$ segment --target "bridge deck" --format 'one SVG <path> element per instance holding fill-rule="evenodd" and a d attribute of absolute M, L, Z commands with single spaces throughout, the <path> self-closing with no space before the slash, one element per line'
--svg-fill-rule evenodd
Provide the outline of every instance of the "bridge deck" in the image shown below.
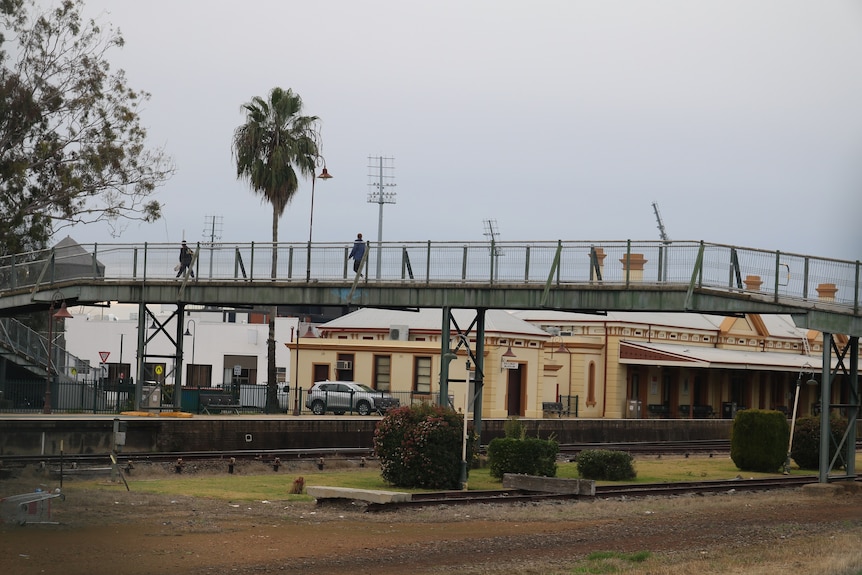
<path fill-rule="evenodd" d="M 71 303 L 121 302 L 180 303 L 219 305 L 323 305 L 407 308 L 442 307 L 595 311 L 651 311 L 720 313 L 790 313 L 801 327 L 851 335 L 862 334 L 860 263 L 701 242 L 556 241 L 552 242 L 392 242 L 370 245 L 359 275 L 354 273 L 345 244 L 227 244 L 195 246 L 194 277 L 175 278 L 178 247 L 166 244 L 101 244 L 77 245 L 6 257 L 0 263 L 0 315 L 12 315 L 31 309 L 43 309 L 61 300 Z M 272 253 L 277 255 L 277 270 L 272 278 Z"/>

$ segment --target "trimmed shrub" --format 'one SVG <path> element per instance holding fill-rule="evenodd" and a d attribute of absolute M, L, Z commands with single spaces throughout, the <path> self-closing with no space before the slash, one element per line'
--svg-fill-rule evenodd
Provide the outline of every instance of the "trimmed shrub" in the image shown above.
<path fill-rule="evenodd" d="M 382 477 L 389 484 L 400 487 L 436 489 L 456 489 L 460 486 L 461 456 L 463 435 L 463 416 L 452 409 L 433 405 L 422 404 L 389 410 L 375 428 L 374 439 L 374 451 L 380 462 Z M 468 441 L 468 462 L 472 459 L 472 441 Z"/>
<path fill-rule="evenodd" d="M 819 469 L 820 439 L 820 429 L 821 421 L 820 416 L 814 417 L 807 416 L 797 419 L 794 431 L 793 444 L 790 455 L 801 469 Z M 848 423 L 846 419 L 831 416 L 830 421 L 832 439 L 830 440 L 829 458 L 831 462 L 837 452 L 837 446 L 846 431 Z M 844 468 L 846 462 L 841 457 L 836 462 L 836 468 Z"/>
<path fill-rule="evenodd" d="M 505 473 L 523 474 L 550 477 L 555 477 L 557 470 L 556 458 L 559 451 L 559 443 L 553 439 L 544 440 L 537 438 L 520 438 L 506 437 L 493 439 L 489 444 L 487 450 L 490 476 L 501 480 Z"/>
<path fill-rule="evenodd" d="M 731 459 L 740 470 L 762 472 L 777 472 L 786 461 L 790 433 L 786 415 L 779 411 L 750 409 L 738 412 L 731 429 Z"/>
<path fill-rule="evenodd" d="M 583 479 L 616 481 L 636 479 L 636 472 L 634 468 L 632 456 L 627 452 L 608 450 L 584 450 L 577 455 L 577 468 L 579 476 Z"/>
<path fill-rule="evenodd" d="M 513 416 L 508 418 L 504 424 L 504 435 L 506 438 L 519 439 L 524 439 L 526 436 L 526 428 L 520 420 L 517 417 Z"/>

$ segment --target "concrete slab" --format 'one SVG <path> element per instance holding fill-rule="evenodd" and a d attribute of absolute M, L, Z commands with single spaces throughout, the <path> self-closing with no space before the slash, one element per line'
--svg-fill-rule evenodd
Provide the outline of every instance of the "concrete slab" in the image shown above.
<path fill-rule="evenodd" d="M 589 480 L 561 478 L 555 478 L 534 476 L 519 474 L 507 474 L 503 476 L 502 484 L 504 488 L 565 494 L 573 494 L 589 496 L 595 496 L 595 481 Z"/>
<path fill-rule="evenodd" d="M 306 486 L 306 493 L 318 500 L 333 499 L 342 499 L 363 501 L 367 502 L 380 504 L 411 501 L 411 493 L 389 491 L 356 489 L 324 486 Z"/>

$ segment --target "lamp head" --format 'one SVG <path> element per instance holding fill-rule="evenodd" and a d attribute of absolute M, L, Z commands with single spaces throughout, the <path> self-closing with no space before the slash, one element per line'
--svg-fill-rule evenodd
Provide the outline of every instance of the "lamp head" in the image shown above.
<path fill-rule="evenodd" d="M 329 179 L 333 177 L 328 171 L 326 167 L 324 166 L 321 173 L 317 176 L 320 179 Z"/>
<path fill-rule="evenodd" d="M 53 318 L 64 319 L 72 318 L 73 316 L 67 309 L 65 301 L 63 301 L 60 308 L 56 313 L 53 314 Z"/>

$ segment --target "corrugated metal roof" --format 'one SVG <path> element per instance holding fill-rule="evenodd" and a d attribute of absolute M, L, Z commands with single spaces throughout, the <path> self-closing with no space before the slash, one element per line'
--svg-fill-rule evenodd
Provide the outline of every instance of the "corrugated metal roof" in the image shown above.
<path fill-rule="evenodd" d="M 665 365 L 735 369 L 768 369 L 774 371 L 788 371 L 797 372 L 801 370 L 821 371 L 821 357 L 777 352 L 724 349 L 702 346 L 661 343 L 651 343 L 622 340 L 620 354 L 624 353 L 623 346 L 643 352 L 653 352 L 658 359 L 644 358 L 620 358 L 620 363 L 643 365 Z"/>

